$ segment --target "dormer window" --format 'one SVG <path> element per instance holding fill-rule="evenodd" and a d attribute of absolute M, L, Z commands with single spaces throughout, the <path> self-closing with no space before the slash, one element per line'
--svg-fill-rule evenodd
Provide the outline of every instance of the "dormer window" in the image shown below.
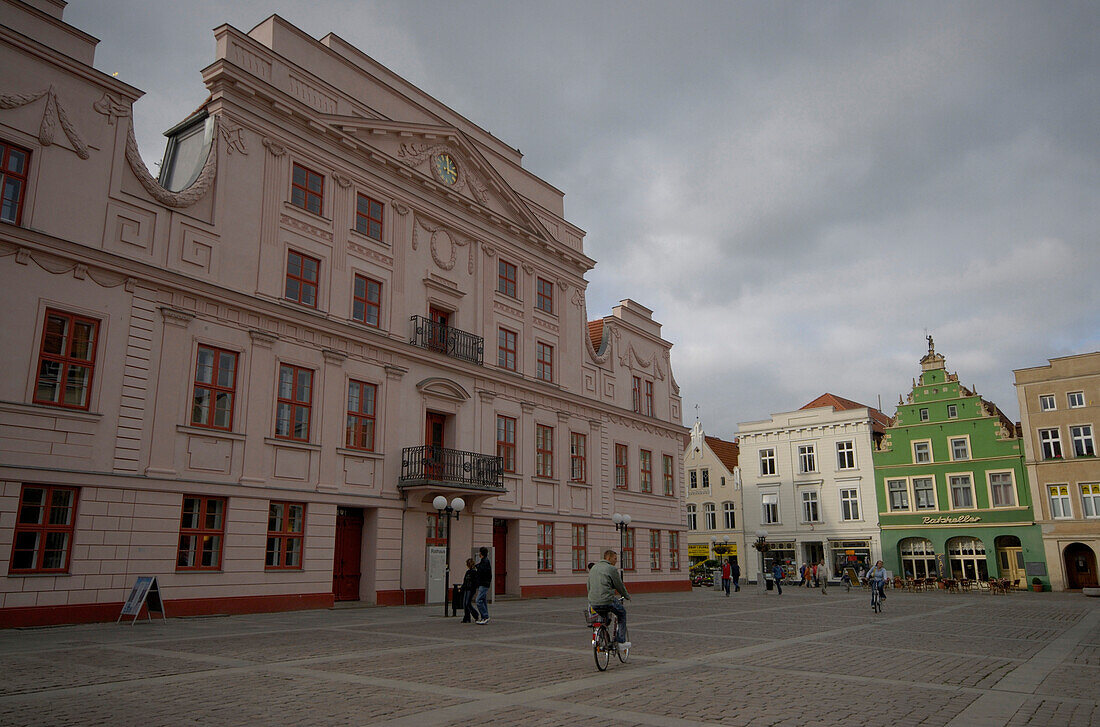
<path fill-rule="evenodd" d="M 190 187 L 197 178 L 207 159 L 213 138 L 213 125 L 214 119 L 204 110 L 185 120 L 165 133 L 168 139 L 158 181 L 164 188 L 176 192 Z"/>

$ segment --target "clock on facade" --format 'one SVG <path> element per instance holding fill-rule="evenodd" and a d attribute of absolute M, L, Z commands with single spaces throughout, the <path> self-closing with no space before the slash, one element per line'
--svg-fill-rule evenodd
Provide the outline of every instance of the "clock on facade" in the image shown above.
<path fill-rule="evenodd" d="M 457 166 L 453 158 L 448 153 L 441 153 L 435 156 L 433 163 L 433 168 L 438 179 L 443 183 L 449 186 L 454 184 L 457 180 Z"/>

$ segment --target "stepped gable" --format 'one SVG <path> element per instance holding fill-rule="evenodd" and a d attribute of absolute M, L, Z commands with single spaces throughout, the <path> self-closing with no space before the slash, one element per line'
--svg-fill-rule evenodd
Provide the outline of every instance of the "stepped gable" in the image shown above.
<path fill-rule="evenodd" d="M 803 410 L 821 407 L 831 407 L 836 411 L 848 410 L 864 408 L 868 409 L 871 417 L 874 431 L 882 432 L 892 424 L 892 419 L 876 408 L 826 392 L 801 408 Z"/>

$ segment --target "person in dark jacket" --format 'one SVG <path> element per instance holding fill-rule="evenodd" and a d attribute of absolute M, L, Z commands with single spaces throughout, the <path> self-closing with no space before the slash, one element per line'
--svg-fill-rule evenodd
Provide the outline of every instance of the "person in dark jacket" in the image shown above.
<path fill-rule="evenodd" d="M 741 573 L 740 567 L 737 563 L 733 563 L 731 571 L 732 581 L 736 592 L 740 591 L 739 581 Z"/>
<path fill-rule="evenodd" d="M 488 558 L 488 547 L 481 547 L 479 551 L 481 559 L 477 566 L 477 606 L 479 617 L 476 623 L 480 625 L 487 624 L 490 620 L 487 603 L 487 597 L 493 582 L 492 567 Z"/>
<path fill-rule="evenodd" d="M 784 574 L 783 566 L 777 561 L 773 567 L 773 576 L 775 587 L 777 591 L 777 595 L 782 595 L 782 589 L 781 584 Z"/>
<path fill-rule="evenodd" d="M 478 575 L 476 565 L 473 558 L 468 558 L 466 561 L 467 568 L 462 585 L 462 595 L 464 610 L 464 614 L 463 623 L 470 623 L 480 618 L 477 614 L 474 604 L 477 591 L 477 579 Z"/>

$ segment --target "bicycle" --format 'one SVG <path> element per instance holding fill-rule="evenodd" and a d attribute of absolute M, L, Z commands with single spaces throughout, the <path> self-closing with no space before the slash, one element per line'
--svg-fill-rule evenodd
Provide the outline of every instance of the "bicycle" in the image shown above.
<path fill-rule="evenodd" d="M 629 657 L 630 648 L 615 642 L 613 635 L 618 631 L 618 616 L 607 607 L 599 607 L 599 611 L 590 606 L 586 611 L 586 620 L 592 628 L 592 644 L 595 663 L 599 671 L 605 671 L 609 665 L 611 656 L 614 652 L 621 663 L 626 663 Z M 629 642 L 627 626 L 623 625 L 624 641 Z M 621 599 L 616 602 L 621 604 Z"/>
<path fill-rule="evenodd" d="M 871 604 L 872 610 L 876 613 L 881 613 L 882 610 L 881 597 L 882 596 L 879 584 L 875 582 L 871 582 Z"/>

